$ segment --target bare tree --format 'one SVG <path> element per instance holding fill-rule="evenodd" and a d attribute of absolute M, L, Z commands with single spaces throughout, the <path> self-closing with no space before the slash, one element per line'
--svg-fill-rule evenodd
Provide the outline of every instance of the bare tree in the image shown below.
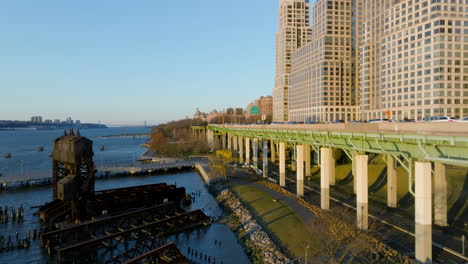
<path fill-rule="evenodd" d="M 371 238 L 371 233 L 375 232 L 375 227 L 374 223 L 369 223 L 369 230 L 360 230 L 354 225 L 355 221 L 355 213 L 351 210 L 340 207 L 326 212 L 318 221 L 317 226 L 318 233 L 316 237 L 318 239 L 321 246 L 321 251 L 319 258 L 321 262 L 337 264 L 342 263 L 351 263 L 356 260 L 356 257 L 364 253 L 371 252 L 373 245 Z"/>

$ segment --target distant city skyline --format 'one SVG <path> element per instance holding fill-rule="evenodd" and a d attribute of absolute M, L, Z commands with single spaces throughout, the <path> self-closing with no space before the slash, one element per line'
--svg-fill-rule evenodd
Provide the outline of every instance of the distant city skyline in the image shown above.
<path fill-rule="evenodd" d="M 32 0 L 19 2 L 11 1 L 3 3 L 0 12 L 0 32 L 3 40 L 0 44 L 0 70 L 4 74 L 0 81 L 0 92 L 2 100 L 0 107 L 0 120 L 29 120 L 31 116 L 37 115 L 60 118 L 75 116 L 84 122 L 125 125 L 155 124 L 192 115 L 194 108 L 199 107 L 205 109 L 223 109 L 226 105 L 242 107 L 261 95 L 271 93 L 275 68 L 275 37 L 278 1 L 265 0 L 251 1 L 208 1 L 180 3 L 168 1 L 140 1 L 136 4 L 125 1 L 92 1 L 66 2 L 54 0 L 37 2 Z"/>

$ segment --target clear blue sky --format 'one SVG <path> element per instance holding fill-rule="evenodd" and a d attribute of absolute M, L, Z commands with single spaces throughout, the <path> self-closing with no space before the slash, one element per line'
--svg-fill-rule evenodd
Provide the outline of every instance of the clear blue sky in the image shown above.
<path fill-rule="evenodd" d="M 193 1 L 155 0 L 84 0 L 74 1 L 52 0 L 16 0 L 1 2 L 0 10 L 0 119 L 27 120 L 32 115 L 64 119 L 68 116 L 87 122 L 102 122 L 108 124 L 143 124 L 145 119 L 150 124 L 191 116 L 197 106 L 204 111 L 228 106 L 243 107 L 259 96 L 271 94 L 274 83 L 275 57 L 275 33 L 277 29 L 277 16 L 278 0 L 203 0 Z"/>

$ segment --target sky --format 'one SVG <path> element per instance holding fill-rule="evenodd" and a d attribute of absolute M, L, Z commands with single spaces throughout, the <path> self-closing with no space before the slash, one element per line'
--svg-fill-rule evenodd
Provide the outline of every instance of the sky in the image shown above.
<path fill-rule="evenodd" d="M 230 107 L 246 107 L 248 103 L 263 95 L 271 95 L 274 84 L 275 64 L 275 33 L 277 29 L 278 0 L 245 0 L 227 1 L 211 0 L 185 1 L 163 0 L 86 0 L 74 1 L 52 0 L 16 0 L 0 2 L 0 120 L 29 120 L 32 115 L 41 115 L 45 119 L 64 119 L 69 116 L 84 122 L 99 122 L 112 125 L 143 125 L 144 121 L 153 124 L 192 116 L 198 106 L 203 112 Z"/>

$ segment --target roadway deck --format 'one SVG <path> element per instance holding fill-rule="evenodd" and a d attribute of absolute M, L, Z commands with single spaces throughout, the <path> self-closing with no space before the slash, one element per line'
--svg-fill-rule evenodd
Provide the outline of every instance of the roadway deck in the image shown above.
<path fill-rule="evenodd" d="M 209 125 L 216 127 L 222 127 L 236 129 L 262 129 L 285 130 L 298 130 L 315 131 L 338 132 L 373 133 L 406 134 L 434 135 L 447 136 L 464 136 L 468 137 L 468 122 L 413 122 L 403 123 L 395 122 L 393 123 L 350 123 L 328 124 L 282 124 L 260 125 Z"/>

